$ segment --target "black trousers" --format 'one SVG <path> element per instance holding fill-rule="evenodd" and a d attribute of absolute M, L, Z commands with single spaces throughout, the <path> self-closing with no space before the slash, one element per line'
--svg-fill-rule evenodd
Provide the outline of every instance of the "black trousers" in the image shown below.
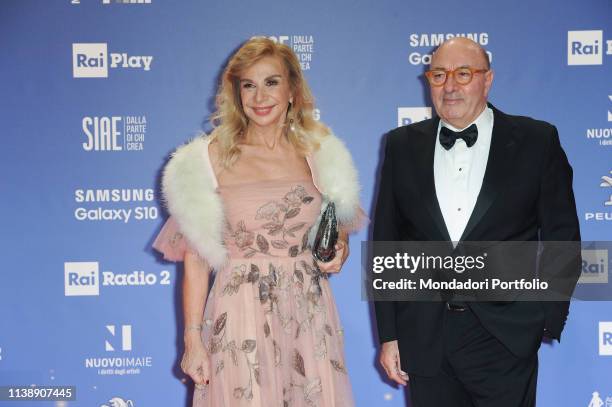
<path fill-rule="evenodd" d="M 469 308 L 465 311 L 461 312 L 447 310 L 444 332 L 445 352 L 442 365 L 436 376 L 430 377 L 410 375 L 411 407 L 534 407 L 535 403 L 538 365 L 537 353 L 527 359 L 517 358 L 494 337 L 486 331 Z"/>

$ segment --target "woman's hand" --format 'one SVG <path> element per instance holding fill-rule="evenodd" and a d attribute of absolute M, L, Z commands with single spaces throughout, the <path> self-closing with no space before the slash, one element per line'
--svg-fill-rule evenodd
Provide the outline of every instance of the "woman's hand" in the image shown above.
<path fill-rule="evenodd" d="M 322 262 L 317 260 L 317 264 L 319 268 L 322 272 L 329 273 L 338 273 L 341 269 L 344 263 L 348 257 L 349 253 L 348 237 L 345 234 L 344 238 L 339 238 L 335 246 L 336 255 L 335 255 L 334 259 L 328 262 Z"/>
<path fill-rule="evenodd" d="M 209 356 L 202 342 L 201 336 L 202 326 L 198 321 L 202 321 L 204 308 L 208 292 L 210 268 L 207 262 L 194 253 L 187 251 L 184 260 L 184 271 L 182 284 L 183 292 L 183 307 L 184 319 L 186 324 L 184 334 L 185 349 L 181 363 L 182 370 L 193 379 L 197 388 L 201 388 L 209 382 L 211 376 Z"/>
<path fill-rule="evenodd" d="M 208 354 L 198 335 L 197 340 L 187 340 L 185 344 L 185 349 L 181 363 L 181 368 L 185 374 L 191 377 L 198 388 L 208 384 L 210 379 L 210 362 Z"/>

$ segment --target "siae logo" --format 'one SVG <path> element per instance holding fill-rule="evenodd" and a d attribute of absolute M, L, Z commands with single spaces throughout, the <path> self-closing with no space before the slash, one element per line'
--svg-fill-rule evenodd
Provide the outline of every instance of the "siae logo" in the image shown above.
<path fill-rule="evenodd" d="M 277 43 L 288 45 L 290 45 L 289 42 L 290 37 L 286 35 L 279 35 L 275 36 L 270 36 L 266 37 Z"/>
<path fill-rule="evenodd" d="M 313 60 L 313 56 L 315 51 L 315 43 L 313 35 L 272 35 L 270 36 L 254 36 L 250 38 L 267 38 L 277 43 L 286 45 L 293 50 L 300 64 L 301 69 L 305 71 L 310 69 L 310 65 Z"/>
<path fill-rule="evenodd" d="M 132 325 L 121 325 L 120 342 L 120 347 L 122 351 L 132 351 Z M 108 352 L 114 352 L 118 346 L 116 335 L 116 325 L 106 325 L 106 328 L 112 337 L 106 340 L 105 341 L 105 350 Z"/>
<path fill-rule="evenodd" d="M 141 69 L 145 71 L 150 71 L 153 56 L 131 56 L 126 53 L 108 53 L 108 45 L 105 43 L 72 43 L 73 53 L 73 78 L 108 78 L 108 68 L 124 68 Z"/>
<path fill-rule="evenodd" d="M 604 47 L 607 55 L 612 54 L 612 40 L 606 41 L 605 46 L 603 39 L 603 30 L 585 30 L 581 31 L 568 31 L 567 50 L 567 65 L 602 65 L 603 61 Z"/>
<path fill-rule="evenodd" d="M 81 127 L 86 139 L 82 144 L 83 151 L 107 151 L 111 152 L 120 151 L 142 151 L 144 148 L 144 143 L 147 130 L 147 118 L 143 115 L 137 116 L 86 116 L 82 118 Z"/>
<path fill-rule="evenodd" d="M 428 119 L 432 117 L 432 112 L 431 107 L 398 107 L 398 127 L 407 125 Z"/>
<path fill-rule="evenodd" d="M 98 262 L 64 262 L 65 292 L 65 296 L 99 296 L 99 266 Z"/>
<path fill-rule="evenodd" d="M 88 141 L 82 143 L 82 146 L 85 151 L 119 151 L 123 150 L 120 140 L 121 133 L 119 129 L 123 127 L 121 123 L 122 118 L 117 116 L 110 117 L 84 117 L 82 120 L 82 129 Z"/>

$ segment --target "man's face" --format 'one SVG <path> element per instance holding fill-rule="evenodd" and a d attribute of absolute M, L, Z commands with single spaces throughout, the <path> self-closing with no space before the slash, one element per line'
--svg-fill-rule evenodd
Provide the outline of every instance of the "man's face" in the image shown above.
<path fill-rule="evenodd" d="M 448 75 L 445 84 L 441 86 L 430 86 L 431 97 L 436 111 L 439 117 L 446 122 L 459 129 L 464 128 L 474 121 L 485 108 L 488 94 L 493 78 L 493 72 L 490 70 L 484 73 L 474 73 L 470 83 L 463 85 L 457 83 L 453 75 Z M 475 44 L 459 42 L 451 42 L 441 46 L 434 54 L 430 69 L 440 69 L 448 71 L 463 67 L 478 69 L 486 69 L 487 65 L 483 55 Z"/>

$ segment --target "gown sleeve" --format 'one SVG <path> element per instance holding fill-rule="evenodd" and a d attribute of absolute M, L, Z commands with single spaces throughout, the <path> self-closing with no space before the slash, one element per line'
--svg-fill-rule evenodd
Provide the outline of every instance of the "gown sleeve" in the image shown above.
<path fill-rule="evenodd" d="M 184 261 L 185 253 L 197 253 L 180 230 L 175 219 L 171 216 L 165 223 L 156 238 L 153 244 L 153 248 L 162 253 L 165 260 L 176 262 Z"/>
<path fill-rule="evenodd" d="M 370 220 L 360 205 L 356 210 L 354 217 L 350 221 L 341 223 L 340 227 L 349 234 L 357 232 L 362 229 L 369 224 Z"/>

